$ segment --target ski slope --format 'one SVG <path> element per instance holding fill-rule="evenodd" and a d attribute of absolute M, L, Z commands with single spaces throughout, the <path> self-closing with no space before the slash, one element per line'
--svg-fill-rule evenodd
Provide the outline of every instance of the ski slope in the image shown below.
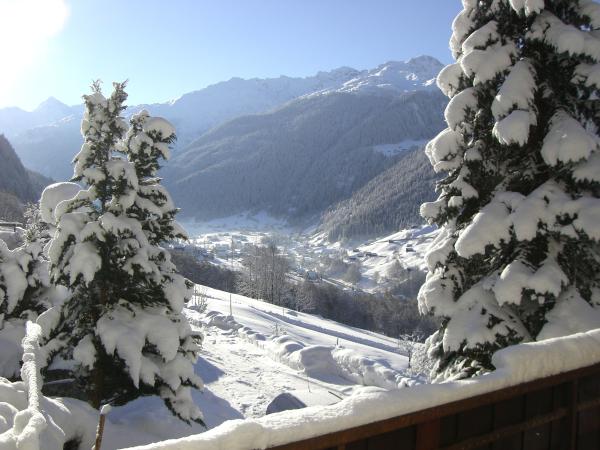
<path fill-rule="evenodd" d="M 195 392 L 193 397 L 203 411 L 208 428 L 212 428 L 228 420 L 264 416 L 268 405 L 281 393 L 290 393 L 309 406 L 334 404 L 342 399 L 355 395 L 370 386 L 393 389 L 418 383 L 407 368 L 407 357 L 400 353 L 397 340 L 375 333 L 347 326 L 308 314 L 297 312 L 238 295 L 231 295 L 231 318 L 229 293 L 209 288 L 199 287 L 208 302 L 206 311 L 198 312 L 193 300 L 185 312 L 193 326 L 204 333 L 201 356 L 194 369 L 205 381 L 205 392 Z M 185 436 L 205 431 L 200 424 L 189 426 L 173 417 L 157 397 L 145 397 L 113 409 L 108 416 L 103 448 L 108 450 Z"/>

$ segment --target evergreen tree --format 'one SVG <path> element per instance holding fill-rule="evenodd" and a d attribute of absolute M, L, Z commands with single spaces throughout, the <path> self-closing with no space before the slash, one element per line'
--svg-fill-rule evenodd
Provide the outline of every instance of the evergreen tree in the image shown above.
<path fill-rule="evenodd" d="M 600 5 L 588 0 L 463 0 L 464 10 L 455 18 L 450 45 L 457 62 L 441 70 L 437 85 L 451 98 L 444 115 L 449 126 L 428 144 L 426 152 L 435 170 L 449 173 L 438 185 L 439 200 L 422 205 L 421 215 L 442 228 L 427 257 L 429 273 L 419 295 L 420 310 L 442 318 L 440 330 L 429 339 L 430 354 L 437 362 L 435 369 L 438 378 L 467 377 L 493 368 L 491 355 L 500 348 L 521 342 L 568 334 L 600 326 L 600 226 L 600 152 L 599 147 L 600 105 L 598 99 L 600 78 Z"/>
<path fill-rule="evenodd" d="M 108 99 L 102 95 L 99 84 L 95 82 L 92 94 L 84 96 L 86 110 L 82 121 L 83 147 L 75 159 L 74 179 L 87 186 L 71 200 L 61 202 L 54 213 L 58 220 L 57 229 L 49 248 L 52 280 L 69 288 L 73 294 L 62 309 L 60 320 L 53 330 L 48 347 L 55 350 L 52 358 L 71 360 L 73 367 L 71 375 L 90 404 L 97 408 L 106 403 L 123 404 L 141 395 L 159 395 L 172 412 L 182 420 L 202 422 L 202 415 L 192 401 L 191 388 L 202 388 L 202 380 L 194 374 L 193 363 L 197 360 L 199 335 L 194 335 L 182 312 L 184 302 L 191 296 L 190 283 L 178 274 L 167 252 L 159 246 L 160 242 L 181 234 L 172 221 L 176 210 L 154 176 L 158 166 L 158 156 L 164 155 L 174 137 L 173 129 L 165 120 L 145 117 L 146 129 L 137 115 L 130 130 L 121 116 L 126 95 L 124 83 L 115 83 L 112 95 Z M 145 146 L 134 146 L 137 141 L 145 141 Z M 147 152 L 135 151 L 140 148 L 151 149 Z"/>
<path fill-rule="evenodd" d="M 4 240 L 0 239 L 0 376 L 12 379 L 19 377 L 22 352 L 21 341 L 25 334 L 25 325 L 28 319 L 35 321 L 38 316 L 52 306 L 57 299 L 54 288 L 50 285 L 48 274 L 48 262 L 43 253 L 43 241 L 29 238 L 34 236 L 33 230 L 34 224 L 28 224 L 26 234 L 27 240 L 14 249 L 10 249 Z"/>

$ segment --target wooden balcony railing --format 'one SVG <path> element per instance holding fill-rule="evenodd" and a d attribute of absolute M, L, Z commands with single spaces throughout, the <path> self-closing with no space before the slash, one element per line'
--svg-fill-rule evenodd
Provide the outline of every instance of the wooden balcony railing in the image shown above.
<path fill-rule="evenodd" d="M 281 450 L 432 450 L 436 449 L 451 450 L 466 449 L 489 450 L 600 450 L 600 363 L 588 367 L 533 381 L 389 419 L 271 448 Z"/>

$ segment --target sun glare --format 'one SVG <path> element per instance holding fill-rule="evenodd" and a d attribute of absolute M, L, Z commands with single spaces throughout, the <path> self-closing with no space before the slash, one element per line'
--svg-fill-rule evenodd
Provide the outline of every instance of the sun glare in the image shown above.
<path fill-rule="evenodd" d="M 2 57 L 2 64 L 5 70 L 0 71 L 0 105 L 10 100 L 11 92 L 26 71 L 34 67 L 36 59 L 43 55 L 49 39 L 62 29 L 68 16 L 69 10 L 65 0 L 0 0 L 0 53 Z"/>

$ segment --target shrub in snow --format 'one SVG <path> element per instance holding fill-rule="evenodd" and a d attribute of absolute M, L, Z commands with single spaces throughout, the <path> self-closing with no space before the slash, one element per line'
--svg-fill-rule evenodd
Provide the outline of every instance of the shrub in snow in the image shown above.
<path fill-rule="evenodd" d="M 420 311 L 442 317 L 442 326 L 428 341 L 430 355 L 436 360 L 435 372 L 439 378 L 467 377 L 493 368 L 491 356 L 497 349 L 523 341 L 540 339 L 600 327 L 597 309 L 600 304 L 600 152 L 598 91 L 600 87 L 600 5 L 589 0 L 463 0 L 464 8 L 454 21 L 450 46 L 457 61 L 440 72 L 437 85 L 451 98 L 445 113 L 448 128 L 430 142 L 425 150 L 435 170 L 449 173 L 438 185 L 439 200 L 421 206 L 422 216 L 443 228 L 427 256 L 429 273 L 419 295 Z"/>
<path fill-rule="evenodd" d="M 105 98 L 96 82 L 92 94 L 84 96 L 86 108 L 81 126 L 84 143 L 75 160 L 74 179 L 85 186 L 71 199 L 58 203 L 53 211 L 57 228 L 49 247 L 52 281 L 70 288 L 72 295 L 54 321 L 46 347 L 52 359 L 49 370 L 66 370 L 92 406 L 98 409 L 103 403 L 123 404 L 141 395 L 158 395 L 175 415 L 185 421 L 202 422 L 202 415 L 191 399 L 191 388 L 202 388 L 202 380 L 194 373 L 193 364 L 197 360 L 199 335 L 193 333 L 182 311 L 184 303 L 190 296 L 191 284 L 177 273 L 168 253 L 158 244 L 163 240 L 185 236 L 173 220 L 176 211 L 168 194 L 160 185 L 155 175 L 159 167 L 158 159 L 168 157 L 168 144 L 174 140 L 174 128 L 163 119 L 153 118 L 144 113 L 133 117 L 130 130 L 121 116 L 126 96 L 123 84 L 115 83 L 112 96 Z"/>

